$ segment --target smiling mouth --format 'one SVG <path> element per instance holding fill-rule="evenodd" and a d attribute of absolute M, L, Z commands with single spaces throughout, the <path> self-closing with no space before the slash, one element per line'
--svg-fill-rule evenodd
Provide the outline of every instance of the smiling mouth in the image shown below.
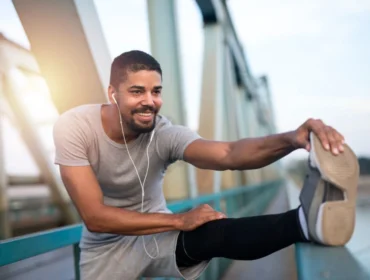
<path fill-rule="evenodd" d="M 140 116 L 147 117 L 153 116 L 155 114 L 152 112 L 147 112 L 145 113 L 136 113 Z"/>
<path fill-rule="evenodd" d="M 138 113 L 134 114 L 137 115 L 137 119 L 138 121 L 146 123 L 147 122 L 152 122 L 154 118 L 154 112 L 144 112 L 146 113 L 140 112 L 142 113 Z"/>

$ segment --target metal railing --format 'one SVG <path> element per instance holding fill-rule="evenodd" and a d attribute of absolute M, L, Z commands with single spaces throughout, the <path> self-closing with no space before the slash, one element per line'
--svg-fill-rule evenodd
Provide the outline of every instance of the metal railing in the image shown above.
<path fill-rule="evenodd" d="M 189 199 L 171 202 L 168 205 L 169 209 L 175 213 L 184 212 L 200 204 L 209 204 L 214 208 L 227 214 L 228 217 L 233 217 L 250 216 L 262 214 L 282 184 L 282 180 L 278 180 L 257 185 L 243 186 L 222 191 L 222 192 L 213 194 L 200 196 L 193 199 Z M 0 242 L 0 267 L 21 261 L 38 255 L 56 250 L 63 247 L 73 246 L 74 250 L 75 279 L 79 279 L 79 243 L 82 229 L 82 225 L 78 224 L 52 230 L 10 239 Z M 219 279 L 228 267 L 231 261 L 227 259 L 217 258 L 212 261 L 203 275 L 200 279 Z M 161 280 L 174 278 L 160 278 Z"/>
<path fill-rule="evenodd" d="M 300 280 L 323 279 L 331 279 L 335 280 L 339 279 L 364 280 L 370 280 L 370 275 L 362 265 L 358 262 L 353 253 L 346 247 L 328 247 L 311 244 L 296 244 L 295 248 L 298 278 Z"/>

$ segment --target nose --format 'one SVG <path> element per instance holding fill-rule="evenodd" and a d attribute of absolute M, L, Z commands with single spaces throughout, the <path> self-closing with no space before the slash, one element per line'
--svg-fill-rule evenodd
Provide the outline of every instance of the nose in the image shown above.
<path fill-rule="evenodd" d="M 152 108 L 155 104 L 154 103 L 154 99 L 151 92 L 149 90 L 143 97 L 143 99 L 141 103 L 143 104 L 141 105 L 152 106 Z"/>

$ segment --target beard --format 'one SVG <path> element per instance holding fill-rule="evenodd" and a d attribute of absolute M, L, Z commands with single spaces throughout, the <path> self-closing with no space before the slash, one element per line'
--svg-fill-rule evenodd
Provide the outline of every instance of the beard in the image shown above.
<path fill-rule="evenodd" d="M 136 109 L 132 110 L 131 115 L 132 116 L 130 120 L 126 123 L 128 128 L 133 132 L 136 133 L 147 133 L 152 131 L 155 127 L 156 121 L 156 117 L 158 112 L 159 111 L 154 108 L 150 106 L 145 106 L 145 107 L 138 109 Z M 151 122 L 147 123 L 139 123 L 135 121 L 134 116 L 135 114 L 140 113 L 147 113 L 149 112 L 153 113 L 153 119 Z"/>
<path fill-rule="evenodd" d="M 155 127 L 156 121 L 156 114 L 154 114 L 153 121 L 147 124 L 141 124 L 136 122 L 133 118 L 127 123 L 127 127 L 132 131 L 136 133 L 148 133 L 152 131 Z"/>

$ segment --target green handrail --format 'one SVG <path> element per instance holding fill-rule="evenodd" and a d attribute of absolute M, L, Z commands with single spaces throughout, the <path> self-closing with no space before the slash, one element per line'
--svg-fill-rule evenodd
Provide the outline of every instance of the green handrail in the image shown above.
<path fill-rule="evenodd" d="M 169 209 L 175 213 L 187 211 L 197 205 L 206 203 L 211 205 L 216 209 L 224 212 L 230 217 L 235 217 L 257 215 L 262 213 L 276 193 L 282 182 L 281 180 L 277 180 L 257 185 L 243 186 L 226 190 L 216 194 L 203 195 L 193 199 L 188 199 L 171 202 L 168 205 Z M 11 264 L 31 257 L 45 253 L 64 247 L 73 245 L 75 254 L 75 263 L 76 279 L 79 279 L 78 267 L 79 257 L 79 250 L 78 245 L 80 240 L 82 229 L 82 225 L 79 224 L 41 232 L 7 240 L 0 242 L 0 266 Z M 217 279 L 226 269 L 230 260 L 222 259 L 215 259 L 210 264 L 201 279 Z"/>

